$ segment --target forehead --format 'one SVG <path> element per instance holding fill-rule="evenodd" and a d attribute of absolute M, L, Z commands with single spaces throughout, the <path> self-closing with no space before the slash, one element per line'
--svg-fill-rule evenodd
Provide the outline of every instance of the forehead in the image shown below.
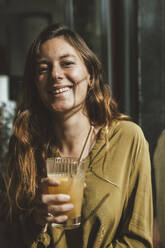
<path fill-rule="evenodd" d="M 57 37 L 53 38 L 44 42 L 41 46 L 40 48 L 39 57 L 57 57 L 57 58 L 61 57 L 66 54 L 71 56 L 74 57 L 78 57 L 82 59 L 82 57 L 79 51 L 74 47 L 63 37 Z"/>

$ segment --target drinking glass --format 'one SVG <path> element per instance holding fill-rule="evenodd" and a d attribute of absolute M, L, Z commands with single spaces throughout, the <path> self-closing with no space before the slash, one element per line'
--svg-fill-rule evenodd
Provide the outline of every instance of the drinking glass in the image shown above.
<path fill-rule="evenodd" d="M 57 186 L 47 186 L 44 192 L 48 194 L 66 194 L 70 195 L 70 201 L 68 201 L 74 205 L 74 208 L 71 210 L 64 213 L 68 216 L 68 220 L 63 223 L 52 223 L 52 226 L 58 227 L 62 227 L 65 229 L 72 229 L 77 228 L 80 226 L 81 222 L 81 211 L 83 199 L 84 184 L 85 176 L 85 162 L 84 160 L 80 161 L 78 159 L 70 157 L 49 157 L 46 162 L 47 172 L 47 176 L 51 178 L 55 178 L 59 180 L 61 183 Z"/>

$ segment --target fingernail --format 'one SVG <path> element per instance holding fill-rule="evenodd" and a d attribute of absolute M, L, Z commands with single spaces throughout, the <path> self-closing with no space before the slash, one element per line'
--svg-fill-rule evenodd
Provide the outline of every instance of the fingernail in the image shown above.
<path fill-rule="evenodd" d="M 70 196 L 68 195 L 63 195 L 64 200 L 70 200 Z"/>
<path fill-rule="evenodd" d="M 48 177 L 51 182 L 52 183 L 56 184 L 60 184 L 61 183 L 58 179 L 54 178 L 53 179 L 50 175 L 50 177 Z"/>
<path fill-rule="evenodd" d="M 70 209 L 70 210 L 74 208 L 74 205 L 72 204 L 66 204 L 68 209 Z"/>
<path fill-rule="evenodd" d="M 52 182 L 56 183 L 60 183 L 60 181 L 59 180 L 55 178 L 51 178 Z"/>
<path fill-rule="evenodd" d="M 61 216 L 61 222 L 63 222 L 67 220 L 68 218 L 68 216 L 64 215 L 65 216 Z"/>
<path fill-rule="evenodd" d="M 54 181 L 54 183 L 60 184 L 61 182 L 57 179 L 53 179 Z"/>

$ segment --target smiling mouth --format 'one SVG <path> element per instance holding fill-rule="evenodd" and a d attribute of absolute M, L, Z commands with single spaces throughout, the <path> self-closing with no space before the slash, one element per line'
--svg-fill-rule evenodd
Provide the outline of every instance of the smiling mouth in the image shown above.
<path fill-rule="evenodd" d="M 58 94 L 66 92 L 71 90 L 72 87 L 67 87 L 69 86 L 57 89 L 52 89 L 54 90 L 50 92 L 54 95 L 58 95 Z"/>

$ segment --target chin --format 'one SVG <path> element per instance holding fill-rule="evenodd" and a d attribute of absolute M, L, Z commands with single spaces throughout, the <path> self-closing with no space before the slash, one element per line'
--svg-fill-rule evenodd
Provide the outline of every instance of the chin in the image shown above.
<path fill-rule="evenodd" d="M 60 114 L 58 115 L 62 114 L 61 115 L 69 114 L 71 115 L 77 112 L 84 110 L 84 102 L 80 102 L 79 104 L 77 103 L 78 104 L 73 103 L 67 104 L 47 104 L 47 108 L 53 113 Z"/>
<path fill-rule="evenodd" d="M 60 114 L 69 112 L 72 108 L 73 107 L 66 107 L 62 106 L 60 107 L 51 105 L 49 108 L 51 111 L 51 112 L 58 113 Z"/>

